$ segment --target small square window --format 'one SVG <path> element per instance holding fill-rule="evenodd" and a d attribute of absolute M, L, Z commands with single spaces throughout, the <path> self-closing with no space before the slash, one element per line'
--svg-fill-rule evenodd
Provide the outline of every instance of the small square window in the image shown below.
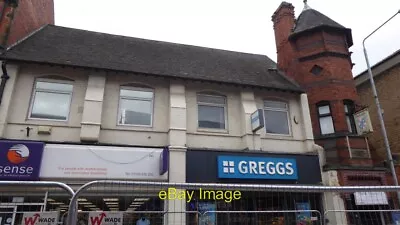
<path fill-rule="evenodd" d="M 223 96 L 217 96 L 200 94 L 197 96 L 198 112 L 198 127 L 201 128 L 222 129 L 226 129 L 226 98 Z"/>
<path fill-rule="evenodd" d="M 289 125 L 289 119 L 288 108 L 287 103 L 283 102 L 275 101 L 264 101 L 264 107 L 265 123 L 266 133 L 275 134 L 279 134 L 288 135 L 290 134 Z"/>
<path fill-rule="evenodd" d="M 153 110 L 153 100 L 154 94 L 151 89 L 137 88 L 127 87 L 123 87 L 120 92 L 119 115 L 119 121 L 118 121 L 120 125 L 129 125 L 148 126 L 152 126 Z"/>
<path fill-rule="evenodd" d="M 317 65 L 314 65 L 311 70 L 310 72 L 314 74 L 315 75 L 320 75 L 322 73 L 323 69 L 323 68 Z"/>
<path fill-rule="evenodd" d="M 31 106 L 31 110 L 29 116 L 30 119 L 39 119 L 60 120 L 67 121 L 70 110 L 70 103 L 72 95 L 73 85 L 65 83 L 57 83 L 58 81 L 51 82 L 43 81 L 36 81 Z"/>

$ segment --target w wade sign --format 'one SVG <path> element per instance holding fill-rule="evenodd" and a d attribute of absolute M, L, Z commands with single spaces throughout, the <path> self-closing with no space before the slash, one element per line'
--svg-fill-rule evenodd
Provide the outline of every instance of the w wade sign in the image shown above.
<path fill-rule="evenodd" d="M 22 221 L 22 225 L 57 225 L 58 223 L 58 212 L 31 212 L 27 213 L 24 213 L 23 216 Z"/>
<path fill-rule="evenodd" d="M 121 212 L 90 212 L 89 214 L 88 225 L 122 225 L 123 221 L 123 213 Z"/>

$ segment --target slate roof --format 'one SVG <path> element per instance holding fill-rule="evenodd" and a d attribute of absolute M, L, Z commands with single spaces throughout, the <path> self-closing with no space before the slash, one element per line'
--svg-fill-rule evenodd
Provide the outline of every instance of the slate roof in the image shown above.
<path fill-rule="evenodd" d="M 336 22 L 325 15 L 316 10 L 310 8 L 308 9 L 302 11 L 302 12 L 297 19 L 296 22 L 295 26 L 291 35 L 291 39 L 301 33 L 314 30 L 320 28 L 326 28 L 340 30 L 345 31 L 347 38 L 347 40 L 349 47 L 352 46 L 353 42 L 351 33 L 351 29 L 349 29 Z"/>
<path fill-rule="evenodd" d="M 373 75 L 374 78 L 379 76 L 385 72 L 385 71 L 389 70 L 394 67 L 400 65 L 400 49 L 398 49 L 398 50 L 381 60 L 372 66 L 371 68 Z M 369 81 L 369 77 L 368 70 L 364 70 L 364 71 L 354 77 L 355 82 L 357 87 L 365 82 Z M 398 75 L 400 74 L 395 74 Z"/>
<path fill-rule="evenodd" d="M 278 71 L 270 69 L 277 67 L 275 62 L 266 56 L 179 44 L 121 36 L 50 25 L 46 25 L 15 45 L 10 47 L 4 54 L 0 55 L 0 59 L 42 63 L 119 71 L 134 72 L 159 76 L 227 83 L 298 92 L 303 92 L 299 85 Z"/>

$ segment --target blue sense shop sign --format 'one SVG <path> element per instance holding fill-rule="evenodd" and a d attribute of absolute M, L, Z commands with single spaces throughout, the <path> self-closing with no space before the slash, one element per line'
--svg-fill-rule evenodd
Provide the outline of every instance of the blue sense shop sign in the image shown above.
<path fill-rule="evenodd" d="M 43 153 L 44 143 L 38 142 L 28 142 L 6 141 L 0 140 L 0 180 L 38 180 L 42 158 Z"/>
<path fill-rule="evenodd" d="M 249 179 L 259 179 L 292 180 L 298 180 L 297 167 L 296 160 L 292 158 L 283 158 L 261 157 L 253 157 L 231 156 L 217 156 L 218 170 L 218 178 Z"/>

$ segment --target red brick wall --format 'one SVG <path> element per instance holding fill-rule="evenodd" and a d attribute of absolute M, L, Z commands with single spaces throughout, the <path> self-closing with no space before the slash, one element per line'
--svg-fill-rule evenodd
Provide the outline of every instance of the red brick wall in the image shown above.
<path fill-rule="evenodd" d="M 4 3 L 5 5 L 4 1 L 1 1 L 0 4 L 0 11 L 1 13 L 3 11 Z"/>
<path fill-rule="evenodd" d="M 294 21 L 292 17 L 295 8 L 288 6 L 282 8 L 282 4 L 274 14 L 273 18 L 278 60 L 278 67 L 295 80 L 306 90 L 308 97 L 314 136 L 317 138 L 321 136 L 319 121 L 316 104 L 321 101 L 329 101 L 334 124 L 335 132 L 340 133 L 344 133 L 348 132 L 347 124 L 343 100 L 352 100 L 356 105 L 360 105 L 360 103 L 352 73 L 352 63 L 349 54 L 345 33 L 340 31 L 329 31 L 317 30 L 312 32 L 301 34 L 294 39 L 288 40 Z M 342 143 L 346 138 L 339 137 L 336 146 L 337 154 L 341 164 L 354 165 L 372 165 L 372 160 L 368 159 L 350 159 L 348 150 L 347 143 Z M 351 139 L 350 143 L 353 148 L 367 149 L 367 145 L 364 141 L 360 141 Z M 318 75 L 314 75 L 310 70 L 316 65 L 323 68 L 322 72 Z M 316 142 L 325 142 L 321 140 Z"/>
<path fill-rule="evenodd" d="M 294 11 L 292 7 L 279 7 L 273 18 L 278 54 L 278 66 L 290 76 L 296 80 L 307 92 L 309 101 L 314 134 L 316 136 L 320 136 L 320 131 L 317 110 L 315 104 L 321 101 L 330 101 L 334 125 L 336 132 L 344 132 L 348 131 L 344 110 L 343 100 L 351 100 L 359 105 L 359 101 L 352 74 L 351 61 L 346 57 L 349 53 L 345 40 L 345 33 L 318 31 L 300 36 L 297 39 L 289 41 L 288 38 L 292 24 L 291 16 Z M 317 54 L 326 52 L 329 51 L 344 54 L 344 57 L 330 56 L 316 57 L 311 59 L 301 60 L 305 57 L 314 56 Z M 324 68 L 321 74 L 315 75 L 310 72 L 314 65 Z"/>
<path fill-rule="evenodd" d="M 10 34 L 8 40 L 8 45 L 12 44 L 24 37 L 35 30 L 46 24 L 54 24 L 54 4 L 53 0 L 19 0 L 19 4 L 16 10 L 13 22 L 11 27 Z"/>
<path fill-rule="evenodd" d="M 294 8 L 292 4 L 283 2 L 278 8 L 273 15 L 272 18 L 275 35 L 275 40 L 277 52 L 277 59 L 278 67 L 286 72 L 286 68 L 288 68 L 291 62 L 294 58 L 294 54 L 293 47 L 288 40 L 290 34 L 295 23 Z"/>
<path fill-rule="evenodd" d="M 342 186 L 349 185 L 351 186 L 354 185 L 362 186 L 373 185 L 388 185 L 388 183 L 386 177 L 387 176 L 386 172 L 382 171 L 340 171 L 339 176 L 339 181 Z"/>

